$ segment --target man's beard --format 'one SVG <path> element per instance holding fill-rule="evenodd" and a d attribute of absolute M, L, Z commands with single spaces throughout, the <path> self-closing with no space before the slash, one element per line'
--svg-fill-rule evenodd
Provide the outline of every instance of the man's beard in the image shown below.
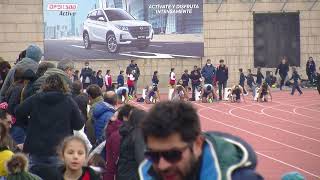
<path fill-rule="evenodd" d="M 181 170 L 176 167 L 171 168 L 160 172 L 158 172 L 158 175 L 162 176 L 161 177 L 160 179 L 162 180 L 163 179 L 163 175 L 168 173 L 173 172 L 177 174 L 178 174 L 179 177 L 181 177 L 181 180 L 197 180 L 199 175 L 198 173 L 199 171 L 200 158 L 197 160 L 195 156 L 193 154 L 188 162 L 187 161 L 186 171 L 182 172 Z"/>

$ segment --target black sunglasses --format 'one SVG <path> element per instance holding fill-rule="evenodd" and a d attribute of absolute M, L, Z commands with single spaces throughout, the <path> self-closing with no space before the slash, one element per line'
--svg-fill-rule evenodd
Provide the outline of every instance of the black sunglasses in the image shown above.
<path fill-rule="evenodd" d="M 172 163 L 176 163 L 182 159 L 182 153 L 187 149 L 193 147 L 189 144 L 185 146 L 185 147 L 177 149 L 173 149 L 166 151 L 156 151 L 148 150 L 144 153 L 146 158 L 150 160 L 154 163 L 158 164 L 160 160 L 161 157 L 163 157 L 167 162 Z"/>

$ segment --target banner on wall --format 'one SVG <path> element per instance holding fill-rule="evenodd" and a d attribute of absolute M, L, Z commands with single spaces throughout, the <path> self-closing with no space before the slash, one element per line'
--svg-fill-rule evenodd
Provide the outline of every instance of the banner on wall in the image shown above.
<path fill-rule="evenodd" d="M 119 59 L 142 58 L 198 58 L 202 57 L 204 52 L 203 37 L 203 0 L 44 0 L 44 36 L 45 60 L 59 60 L 70 59 L 74 60 L 89 59 Z"/>

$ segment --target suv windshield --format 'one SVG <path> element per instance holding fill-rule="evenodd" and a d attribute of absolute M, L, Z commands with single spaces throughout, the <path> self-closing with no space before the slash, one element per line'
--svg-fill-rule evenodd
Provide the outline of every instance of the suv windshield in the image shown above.
<path fill-rule="evenodd" d="M 134 20 L 134 18 L 129 14 L 125 11 L 120 9 L 113 9 L 111 10 L 105 10 L 105 12 L 110 22 L 111 21 L 126 20 Z"/>

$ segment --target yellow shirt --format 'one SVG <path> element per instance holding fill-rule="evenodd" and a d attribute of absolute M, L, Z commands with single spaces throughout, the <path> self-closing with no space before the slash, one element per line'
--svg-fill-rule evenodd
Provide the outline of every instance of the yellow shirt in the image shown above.
<path fill-rule="evenodd" d="M 8 172 L 6 170 L 5 165 L 6 167 L 6 162 L 11 159 L 11 157 L 15 154 L 9 150 L 4 150 L 0 152 L 0 177 L 3 176 L 7 176 L 8 174 Z"/>

